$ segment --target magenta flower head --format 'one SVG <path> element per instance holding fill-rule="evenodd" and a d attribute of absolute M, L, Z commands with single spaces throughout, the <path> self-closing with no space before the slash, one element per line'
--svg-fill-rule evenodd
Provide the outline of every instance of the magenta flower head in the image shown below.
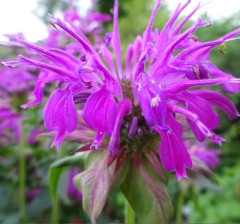
<path fill-rule="evenodd" d="M 44 84 L 51 82 L 57 83 L 57 88 L 50 96 L 44 110 L 45 127 L 50 131 L 55 132 L 55 137 L 52 145 L 59 149 L 62 142 L 66 137 L 79 131 L 79 139 L 83 139 L 87 129 L 95 132 L 95 136 L 91 143 L 90 149 L 98 149 L 107 143 L 107 148 L 110 154 L 110 160 L 122 161 L 122 156 L 127 154 L 133 157 L 158 151 L 161 162 L 167 172 L 176 172 L 178 180 L 187 176 L 186 168 L 192 168 L 192 162 L 188 152 L 183 142 L 183 125 L 187 124 L 197 140 L 201 142 L 208 139 L 220 145 L 224 139 L 214 133 L 214 129 L 218 127 L 220 119 L 213 106 L 217 107 L 224 111 L 230 119 L 234 119 L 239 115 L 233 103 L 228 98 L 208 88 L 220 84 L 228 93 L 235 93 L 239 91 L 240 80 L 222 71 L 210 62 L 209 53 L 214 47 L 238 38 L 240 28 L 216 40 L 204 42 L 194 39 L 194 32 L 201 27 L 209 26 L 209 21 L 199 19 L 189 28 L 183 31 L 183 27 L 200 6 L 199 5 L 187 16 L 179 22 L 177 22 L 182 11 L 189 5 L 190 1 L 178 6 L 162 30 L 152 30 L 153 22 L 160 5 L 160 1 L 156 0 L 156 4 L 143 35 L 136 37 L 135 41 L 128 46 L 125 57 L 122 56 L 120 36 L 118 22 L 118 1 L 116 0 L 113 11 L 113 32 L 106 35 L 105 40 L 96 49 L 81 31 L 73 29 L 60 19 L 50 16 L 51 24 L 63 30 L 77 41 L 80 56 L 76 57 L 69 49 L 45 49 L 19 39 L 14 42 L 8 42 L 6 46 L 21 46 L 32 52 L 35 51 L 38 55 L 34 57 L 19 56 L 17 61 L 4 62 L 3 64 L 10 67 L 29 66 L 34 66 L 42 70 L 32 94 L 34 101 L 23 105 L 23 109 L 42 102 Z M 81 126 L 86 127 L 81 133 Z M 87 137 L 85 143 L 89 143 L 89 138 Z"/>
<path fill-rule="evenodd" d="M 199 3 L 188 16 L 179 21 L 182 11 L 189 5 L 190 0 L 178 6 L 162 30 L 152 28 L 155 17 L 160 6 L 160 0 L 157 0 L 146 28 L 142 35 L 137 36 L 133 43 L 129 45 L 123 57 L 118 21 L 118 1 L 115 0 L 113 11 L 113 32 L 106 34 L 104 40 L 98 42 L 98 46 L 92 43 L 81 30 L 76 30 L 71 24 L 71 19 L 65 22 L 50 15 L 50 22 L 54 27 L 64 31 L 77 42 L 72 45 L 68 44 L 65 48 L 47 48 L 38 46 L 19 39 L 2 44 L 8 46 L 19 46 L 24 48 L 31 54 L 20 55 L 16 61 L 7 61 L 2 63 L 6 66 L 11 67 L 33 66 L 41 71 L 31 96 L 33 100 L 21 107 L 25 108 L 42 103 L 44 95 L 44 86 L 48 83 L 55 83 L 56 87 L 48 99 L 44 109 L 44 122 L 46 128 L 54 138 L 52 145 L 59 149 L 63 141 L 75 141 L 83 144 L 78 151 L 87 152 L 86 163 L 87 170 L 80 173 L 73 179 L 83 196 L 83 205 L 94 224 L 103 207 L 107 197 L 112 187 L 118 184 L 131 204 L 142 223 L 155 223 L 166 222 L 167 218 L 171 212 L 171 205 L 165 184 L 166 180 L 162 167 L 169 173 L 175 172 L 179 182 L 183 177 L 187 178 L 187 170 L 192 168 L 191 150 L 185 145 L 185 136 L 193 135 L 198 142 L 211 141 L 220 145 L 225 140 L 213 132 L 219 125 L 220 119 L 214 108 L 219 108 L 231 119 L 237 118 L 239 114 L 233 103 L 225 96 L 211 89 L 212 86 L 220 85 L 227 93 L 237 93 L 240 89 L 240 80 L 220 70 L 209 59 L 210 52 L 215 47 L 232 40 L 239 39 L 240 29 L 235 30 L 213 41 L 203 42 L 194 37 L 194 32 L 201 27 L 209 26 L 209 21 L 199 19 L 188 29 L 183 28 L 195 12 L 201 7 Z M 196 156 L 208 165 L 214 167 L 209 161 L 210 156 L 202 151 Z M 82 157 L 77 153 L 72 157 L 68 158 L 61 163 L 74 162 L 79 162 Z M 149 201 L 138 203 L 134 198 L 145 198 Z"/>

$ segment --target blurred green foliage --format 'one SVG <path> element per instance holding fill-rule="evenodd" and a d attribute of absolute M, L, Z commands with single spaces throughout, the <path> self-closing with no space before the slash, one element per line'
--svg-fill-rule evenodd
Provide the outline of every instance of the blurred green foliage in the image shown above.
<path fill-rule="evenodd" d="M 221 127 L 217 130 L 222 136 L 228 140 L 222 147 L 221 163 L 216 171 L 217 178 L 219 182 L 219 186 L 211 182 L 205 182 L 205 187 L 201 182 L 196 182 L 194 186 L 190 182 L 190 187 L 183 184 L 184 192 L 181 191 L 177 182 L 175 180 L 168 186 L 174 201 L 184 193 L 183 201 L 183 213 L 186 222 L 191 223 L 240 223 L 240 164 L 239 160 L 240 156 L 240 125 L 239 120 L 229 122 L 225 115 L 222 115 L 221 122 Z M 27 142 L 27 135 L 42 122 L 41 116 L 42 112 L 37 106 L 24 111 L 20 111 L 26 119 L 24 121 L 24 133 L 25 137 L 24 144 L 20 147 L 24 147 L 24 156 L 26 163 L 26 191 L 30 191 L 34 189 L 40 189 L 40 193 L 32 200 L 28 201 L 27 206 L 27 219 L 29 223 L 45 223 L 50 222 L 53 204 L 51 200 L 47 175 L 50 164 L 54 162 L 59 156 L 55 149 L 50 149 L 50 141 L 45 139 L 33 146 L 29 146 Z M 0 223 L 20 223 L 21 219 L 19 209 L 19 161 L 19 157 L 20 145 L 15 146 L 3 147 L 0 148 Z M 139 34 L 141 34 L 146 26 L 153 6 L 153 1 L 139 0 L 120 0 L 120 30 L 123 49 Z M 67 173 L 63 173 L 58 188 L 59 223 L 73 223 L 88 222 L 88 219 L 82 210 L 81 203 L 71 199 L 66 195 L 67 177 Z M 220 53 L 219 48 L 213 49 L 211 58 L 222 70 L 234 75 L 240 77 L 240 69 L 239 62 L 240 56 L 239 45 L 239 41 L 227 42 L 223 53 Z M 240 23 L 240 14 L 237 14 L 225 20 L 215 21 L 211 27 L 199 29 L 196 33 L 200 40 L 212 40 L 220 37 L 230 31 L 238 27 Z M 125 200 L 122 194 L 116 191 L 112 193 L 100 219 L 101 222 L 109 223 L 115 220 L 122 221 L 123 217 Z M 47 13 L 55 13 L 67 8 L 66 1 L 61 0 L 38 0 L 38 8 L 35 10 L 37 15 L 47 22 Z M 169 17 L 169 11 L 163 2 L 163 6 L 158 14 L 154 26 L 161 28 L 165 23 Z M 111 13 L 113 1 L 100 0 L 99 8 L 102 12 Z M 3 58 L 9 56 L 14 57 L 13 52 L 6 48 L 0 48 L 0 57 Z M 229 95 L 240 112 L 240 94 L 233 96 Z M 69 154 L 73 148 L 69 143 L 66 147 L 65 154 Z M 111 23 L 105 25 L 108 32 L 112 30 Z M 19 111 L 19 103 L 14 103 L 16 108 Z M 189 209 L 186 213 L 184 209 Z M 213 148 L 219 148 L 214 145 Z M 178 205 L 175 205 L 176 210 Z"/>
<path fill-rule="evenodd" d="M 240 223 L 240 165 L 234 165 L 236 166 L 224 168 L 224 171 L 220 174 L 216 174 L 219 181 L 219 185 L 214 188 L 200 192 L 194 196 L 196 200 L 189 200 L 187 205 L 190 210 L 189 223 Z"/>

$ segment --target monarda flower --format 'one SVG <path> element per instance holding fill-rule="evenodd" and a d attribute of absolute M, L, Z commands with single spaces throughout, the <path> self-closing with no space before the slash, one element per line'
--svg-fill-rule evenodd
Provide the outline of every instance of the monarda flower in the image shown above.
<path fill-rule="evenodd" d="M 100 34 L 103 32 L 103 28 L 102 23 L 104 22 L 108 22 L 111 20 L 111 16 L 107 14 L 100 13 L 96 11 L 95 7 L 97 2 L 93 4 L 92 5 L 88 10 L 86 13 L 86 16 L 81 16 L 78 10 L 78 9 L 72 0 L 68 0 L 67 2 L 68 6 L 69 9 L 65 11 L 62 13 L 63 21 L 67 23 L 74 31 L 74 32 L 78 33 L 78 31 L 82 32 L 85 35 L 89 37 L 93 37 L 96 43 L 100 38 Z M 74 51 L 80 47 L 78 46 L 74 46 L 76 45 L 72 43 L 72 39 L 67 35 L 59 30 L 54 29 L 56 30 L 51 29 L 47 38 L 44 42 L 44 46 L 48 48 L 62 48 L 66 45 L 68 45 L 67 47 L 69 51 Z"/>
<path fill-rule="evenodd" d="M 228 34 L 216 40 L 203 42 L 194 37 L 194 32 L 199 28 L 209 26 L 209 21 L 198 19 L 188 30 L 182 27 L 188 22 L 193 14 L 199 9 L 199 5 L 187 16 L 179 22 L 179 17 L 184 9 L 189 5 L 190 1 L 178 6 L 162 30 L 153 29 L 153 23 L 161 2 L 157 0 L 147 26 L 142 35 L 137 36 L 134 42 L 128 46 L 125 56 L 122 56 L 121 41 L 118 23 L 118 1 L 116 0 L 113 11 L 113 32 L 106 34 L 104 41 L 96 48 L 81 31 L 77 32 L 64 22 L 50 15 L 50 22 L 54 27 L 62 29 L 76 41 L 79 47 L 80 56 L 76 56 L 68 49 L 43 48 L 21 40 L 6 43 L 7 46 L 21 46 L 32 52 L 38 53 L 34 57 L 19 55 L 17 61 L 4 62 L 4 66 L 15 67 L 30 65 L 39 68 L 41 72 L 32 95 L 35 100 L 23 105 L 23 109 L 42 102 L 44 84 L 52 82 L 57 83 L 56 89 L 49 98 L 44 110 L 45 127 L 55 135 L 52 145 L 59 149 L 62 141 L 71 139 L 86 144 L 81 150 L 98 150 L 107 149 L 108 153 L 102 157 L 100 161 L 90 166 L 88 170 L 79 174 L 82 185 L 83 196 L 92 191 L 92 200 L 86 206 L 93 222 L 103 207 L 91 205 L 95 199 L 105 201 L 111 186 L 114 182 L 114 174 L 130 159 L 140 172 L 148 186 L 158 203 L 168 199 L 164 186 L 157 186 L 146 162 L 143 158 L 146 158 L 151 167 L 162 177 L 161 164 L 167 172 L 175 172 L 179 181 L 183 177 L 187 178 L 186 168 L 192 169 L 192 161 L 184 142 L 184 136 L 183 126 L 188 125 L 196 139 L 201 142 L 207 139 L 220 145 L 224 139 L 214 133 L 214 129 L 218 127 L 220 119 L 213 106 L 217 107 L 224 111 L 230 119 L 234 119 L 239 115 L 233 103 L 227 98 L 221 94 L 209 89 L 211 86 L 220 85 L 229 93 L 235 93 L 239 91 L 239 80 L 217 68 L 209 59 L 210 51 L 217 46 L 238 38 L 240 29 L 235 30 Z M 131 202 L 132 196 L 128 194 L 130 190 L 131 178 L 128 178 L 129 183 L 124 184 L 123 190 Z M 98 194 L 97 188 L 98 184 L 89 185 L 91 181 L 100 183 L 105 186 L 98 187 L 105 190 Z M 115 162 L 115 173 L 103 172 Z M 133 207 L 140 215 L 139 206 L 133 203 Z M 95 136 L 89 143 L 89 137 L 95 132 Z M 160 206 L 163 212 L 164 207 Z M 98 211 L 93 210 L 97 207 Z"/>
<path fill-rule="evenodd" d="M 24 69 L 19 69 L 15 70 L 5 67 L 0 67 L 0 96 L 6 98 L 12 97 L 9 95 L 16 94 L 21 94 L 28 91 L 32 89 L 36 80 L 36 79 L 28 70 Z"/>

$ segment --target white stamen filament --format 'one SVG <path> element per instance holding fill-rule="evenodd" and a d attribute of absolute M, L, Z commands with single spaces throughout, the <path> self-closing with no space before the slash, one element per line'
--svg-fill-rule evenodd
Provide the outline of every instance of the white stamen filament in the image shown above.
<path fill-rule="evenodd" d="M 196 124 L 200 130 L 205 136 L 209 138 L 209 137 L 213 137 L 213 134 L 211 132 L 202 122 L 198 121 L 197 120 Z"/>
<path fill-rule="evenodd" d="M 233 78 L 228 80 L 230 81 L 228 82 L 233 83 L 240 84 L 240 79 L 238 78 Z"/>
<path fill-rule="evenodd" d="M 156 107 L 160 104 L 158 102 L 162 101 L 161 100 L 158 94 L 153 98 L 151 100 L 151 107 Z"/>

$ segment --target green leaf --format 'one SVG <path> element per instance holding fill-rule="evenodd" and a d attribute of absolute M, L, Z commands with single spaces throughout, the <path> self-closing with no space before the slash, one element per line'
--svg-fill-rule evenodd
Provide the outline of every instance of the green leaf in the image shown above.
<path fill-rule="evenodd" d="M 82 193 L 83 197 L 83 207 L 86 212 L 89 216 L 92 223 L 96 223 L 96 218 L 100 215 L 108 197 L 109 193 L 112 188 L 116 186 L 116 183 L 120 184 L 122 182 L 116 180 L 119 179 L 124 180 L 126 175 L 128 166 L 126 161 L 120 169 L 116 175 L 114 171 L 115 169 L 115 163 L 108 167 L 109 152 L 106 150 L 102 150 L 104 151 L 93 152 L 89 155 L 87 164 L 89 165 L 88 169 L 75 177 L 74 180 L 75 183 Z"/>
<path fill-rule="evenodd" d="M 61 174 L 64 170 L 64 168 L 60 168 L 50 167 L 48 174 L 49 178 L 50 188 L 51 198 L 52 196 L 53 200 L 55 200 L 57 196 L 57 190 L 58 184 Z"/>
<path fill-rule="evenodd" d="M 64 170 L 69 166 L 77 166 L 75 165 L 82 167 L 84 166 L 84 158 L 86 155 L 86 153 L 78 153 L 71 156 L 65 157 L 60 159 L 55 162 L 50 166 L 48 174 L 50 186 L 51 197 L 54 199 L 56 199 L 57 193 L 58 183 L 61 175 Z"/>
<path fill-rule="evenodd" d="M 151 162 L 145 157 L 143 157 L 139 166 L 137 167 L 133 164 L 132 164 L 124 182 L 121 188 L 123 193 L 129 202 L 135 212 L 137 220 L 136 219 L 137 223 L 164 223 L 168 222 L 172 215 L 172 204 L 170 199 L 168 195 L 166 183 L 162 174 L 156 171 Z"/>
<path fill-rule="evenodd" d="M 57 168 L 69 166 L 78 166 L 83 167 L 84 165 L 84 161 L 88 153 L 89 152 L 79 152 L 81 153 L 77 153 L 73 155 L 62 158 L 53 163 L 50 168 Z"/>

